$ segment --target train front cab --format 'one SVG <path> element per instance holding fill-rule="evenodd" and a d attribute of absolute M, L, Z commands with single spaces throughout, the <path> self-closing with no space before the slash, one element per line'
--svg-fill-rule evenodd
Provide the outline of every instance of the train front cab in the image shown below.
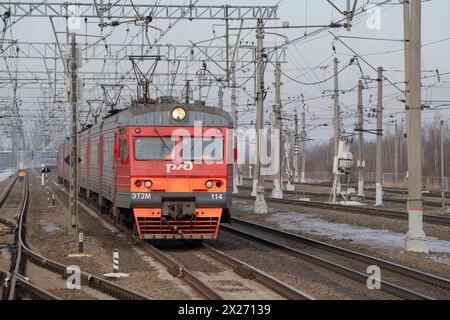
<path fill-rule="evenodd" d="M 128 129 L 131 177 L 130 182 L 130 205 L 133 210 L 137 230 L 141 238 L 148 239 L 213 239 L 217 237 L 220 223 L 223 214 L 228 215 L 231 204 L 232 154 L 231 131 L 226 128 L 202 128 L 200 134 L 192 127 L 179 128 L 167 127 L 134 127 Z"/>

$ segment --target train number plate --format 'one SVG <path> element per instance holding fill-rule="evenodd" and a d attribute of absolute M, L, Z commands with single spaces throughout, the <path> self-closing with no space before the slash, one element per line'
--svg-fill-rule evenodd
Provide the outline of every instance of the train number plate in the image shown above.
<path fill-rule="evenodd" d="M 133 192 L 130 196 L 132 200 L 148 200 L 152 199 L 152 197 L 151 193 L 143 193 L 137 192 L 139 193 Z"/>
<path fill-rule="evenodd" d="M 223 194 L 219 194 L 213 193 L 212 192 L 211 197 L 213 200 L 223 200 Z"/>

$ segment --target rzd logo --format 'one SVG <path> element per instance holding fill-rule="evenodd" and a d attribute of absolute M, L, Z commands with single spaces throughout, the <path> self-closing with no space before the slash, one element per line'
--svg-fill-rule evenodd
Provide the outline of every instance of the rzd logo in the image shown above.
<path fill-rule="evenodd" d="M 175 164 L 167 164 L 167 173 L 171 173 L 173 171 L 179 171 L 183 170 L 185 171 L 189 171 L 193 170 L 193 163 L 191 162 L 186 162 L 179 165 Z"/>

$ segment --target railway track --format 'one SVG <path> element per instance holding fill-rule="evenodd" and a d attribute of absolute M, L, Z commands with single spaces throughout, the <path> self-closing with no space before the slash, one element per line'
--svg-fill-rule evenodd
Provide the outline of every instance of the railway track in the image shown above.
<path fill-rule="evenodd" d="M 404 189 L 388 188 L 383 188 L 383 192 L 387 193 L 408 195 L 409 191 Z M 441 192 L 427 191 L 423 191 L 423 195 L 432 198 L 436 198 L 440 199 L 442 196 Z M 303 183 L 294 183 L 295 185 L 314 186 L 320 186 L 332 188 L 332 184 L 329 183 L 325 184 Z M 374 192 L 375 194 L 376 189 L 373 187 L 365 187 L 364 190 L 370 192 Z M 450 200 L 450 191 L 445 191 L 444 193 L 446 198 Z M 353 187 L 357 188 L 357 185 L 353 185 Z"/>
<path fill-rule="evenodd" d="M 182 249 L 160 249 L 146 242 L 141 242 L 146 251 L 163 263 L 172 273 L 184 278 L 194 287 L 200 291 L 209 299 L 217 300 L 258 299 L 277 299 L 302 300 L 312 300 L 312 298 L 304 293 L 286 284 L 254 267 L 249 265 L 205 244 L 199 246 L 183 243 Z M 184 251 L 187 244 L 189 251 Z M 201 265 L 197 264 L 196 261 L 201 261 Z M 192 260 L 192 256 L 197 257 Z"/>
<path fill-rule="evenodd" d="M 61 299 L 60 293 L 67 294 L 69 290 L 64 284 L 64 288 L 59 287 L 57 295 L 37 284 L 38 281 L 31 280 L 27 275 L 30 268 L 30 263 L 41 272 L 45 272 L 54 276 L 54 282 L 62 282 L 67 276 L 67 269 L 68 267 L 56 261 L 50 260 L 29 248 L 26 242 L 26 219 L 29 202 L 29 192 L 28 177 L 21 181 L 23 192 L 20 207 L 18 210 L 17 226 L 14 231 L 16 249 L 12 258 L 10 270 L 0 269 L 0 278 L 2 278 L 2 298 L 10 300 L 29 298 L 36 299 Z M 148 298 L 138 293 L 131 291 L 126 288 L 91 274 L 80 272 L 81 284 L 81 290 L 75 290 L 78 298 L 92 298 L 92 293 L 97 291 L 96 297 L 100 296 L 125 300 L 143 300 Z M 6 190 L 5 194 L 10 194 L 16 182 L 16 180 L 7 187 L 11 190 Z"/>
<path fill-rule="evenodd" d="M 328 198 L 329 197 L 329 193 L 314 192 L 308 191 L 309 192 L 299 191 L 288 191 L 286 190 L 282 192 L 287 195 L 291 195 L 292 196 L 301 194 L 302 195 L 309 196 L 324 197 Z M 407 199 L 397 198 L 389 198 L 383 197 L 383 201 L 387 202 L 405 204 L 407 203 Z M 441 208 L 441 202 L 434 201 L 424 200 L 424 205 L 430 207 Z M 375 201 L 376 198 L 374 196 L 370 196 L 366 195 L 363 199 L 368 200 Z M 264 191 L 269 193 L 272 191 L 269 187 Z"/>
<path fill-rule="evenodd" d="M 198 245 L 188 241 L 182 243 L 177 241 L 179 252 L 159 248 L 155 245 L 141 239 L 133 235 L 133 240 L 144 250 L 154 258 L 164 265 L 172 276 L 183 279 L 193 288 L 202 294 L 206 299 L 216 300 L 240 299 L 244 297 L 238 295 L 240 288 L 230 288 L 222 283 L 235 284 L 239 286 L 243 285 L 243 290 L 249 290 L 245 285 L 258 289 L 244 298 L 247 299 L 258 298 L 259 291 L 267 293 L 262 298 L 300 300 L 313 300 L 311 297 L 252 266 L 251 266 L 205 244 Z M 214 272 L 211 273 L 199 270 L 192 270 L 188 263 L 193 261 L 192 257 L 193 253 L 199 255 L 205 261 L 207 261 L 226 270 L 225 275 L 221 275 L 214 277 Z M 112 220 L 98 214 L 98 218 L 112 225 Z M 98 211 L 89 203 L 83 203 L 92 210 Z M 120 228 L 123 232 L 131 231 Z M 189 251 L 186 251 L 186 246 L 188 246 Z M 219 280 L 220 277 L 225 279 Z"/>
<path fill-rule="evenodd" d="M 134 239 L 150 254 L 164 265 L 173 276 L 181 278 L 188 282 L 191 286 L 200 292 L 208 299 L 216 300 L 229 299 L 239 299 L 243 297 L 229 292 L 230 288 L 219 284 L 220 280 L 214 277 L 214 273 L 194 265 L 191 265 L 192 261 L 206 261 L 215 265 L 226 265 L 222 268 L 236 275 L 232 278 L 226 278 L 221 281 L 254 281 L 253 288 L 258 287 L 273 295 L 269 298 L 302 299 L 312 299 L 308 295 L 286 284 L 264 272 L 255 268 L 244 262 L 236 259 L 208 245 L 203 245 L 191 248 L 190 252 L 179 252 L 166 248 L 162 249 L 136 238 Z M 419 299 L 430 300 L 436 297 L 426 295 L 428 289 L 424 288 L 423 294 L 412 289 L 386 281 L 382 281 L 382 290 L 371 291 L 366 287 L 367 275 L 363 269 L 369 262 L 352 259 L 344 255 L 340 257 L 340 253 L 335 253 L 333 259 L 346 259 L 352 261 L 340 264 L 330 258 L 331 253 L 328 253 L 328 258 L 315 256 L 311 253 L 301 251 L 291 244 L 290 247 L 259 236 L 254 233 L 245 232 L 242 228 L 237 229 L 238 220 L 234 218 L 232 226 L 221 226 L 229 232 L 275 248 L 281 251 L 287 252 L 291 255 L 317 265 L 336 275 L 341 282 L 358 292 L 364 292 L 364 295 L 376 299 Z M 373 263 L 382 261 L 371 257 L 367 257 Z M 389 262 L 382 265 L 384 274 L 385 270 L 389 270 L 386 266 Z M 432 284 L 433 290 L 442 290 L 437 287 Z M 108 219 L 98 216 L 102 219 L 111 223 Z M 405 277 L 416 282 L 413 277 Z M 442 293 L 435 296 L 442 297 Z M 288 234 L 283 233 L 283 238 Z M 196 255 L 196 259 L 191 258 Z M 423 281 L 420 285 L 425 285 Z"/>
<path fill-rule="evenodd" d="M 222 225 L 221 229 L 226 231 L 287 253 L 348 278 L 355 282 L 355 286 L 361 290 L 361 286 L 366 286 L 368 277 L 367 270 L 368 266 L 378 266 L 381 270 L 381 290 L 370 291 L 376 298 L 426 299 L 424 300 L 443 299 L 450 299 L 450 280 L 374 257 L 290 233 L 240 219 L 232 218 L 232 225 Z"/>
<path fill-rule="evenodd" d="M 323 202 L 305 201 L 290 199 L 277 199 L 270 197 L 266 197 L 266 202 L 281 204 L 322 209 L 340 211 L 351 213 L 388 218 L 408 221 L 408 216 L 407 212 L 375 208 L 371 208 L 327 203 Z M 450 218 L 445 216 L 430 215 L 424 214 L 423 217 L 424 222 L 437 225 L 450 226 Z M 255 197 L 248 195 L 239 194 L 234 196 L 235 199 L 254 200 Z M 251 187 L 240 187 L 241 190 L 251 190 Z"/>
<path fill-rule="evenodd" d="M 437 201 L 429 201 L 429 206 L 440 206 L 440 203 L 437 202 L 440 201 L 442 195 L 441 192 L 425 192 L 424 190 L 423 196 L 434 198 L 438 198 Z M 293 184 L 296 186 L 303 186 L 324 187 L 331 188 L 333 184 L 328 182 L 320 183 L 306 183 L 294 182 Z M 386 193 L 399 194 L 408 195 L 408 190 L 403 189 L 389 188 L 383 188 L 383 192 Z M 370 192 L 375 192 L 375 187 L 365 187 L 364 190 Z M 406 201 L 403 199 L 399 199 L 387 198 L 386 201 L 391 201 L 395 202 L 398 200 Z M 446 198 L 450 200 L 450 191 L 444 192 Z M 248 178 L 244 178 L 243 181 L 254 181 Z M 266 179 L 265 182 L 268 183 L 273 183 L 273 181 Z M 376 198 L 370 196 L 368 197 L 365 198 L 372 200 Z M 351 186 L 357 188 L 353 183 Z M 283 191 L 288 193 L 292 191 L 290 191 Z M 329 196 L 329 194 L 326 195 Z"/>

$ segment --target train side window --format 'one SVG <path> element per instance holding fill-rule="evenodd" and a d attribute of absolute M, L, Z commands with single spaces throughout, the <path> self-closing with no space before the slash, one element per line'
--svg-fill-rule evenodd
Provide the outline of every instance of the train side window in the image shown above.
<path fill-rule="evenodd" d="M 127 140 L 125 139 L 121 139 L 120 142 L 120 157 L 123 161 L 124 160 L 128 159 L 128 151 Z"/>

